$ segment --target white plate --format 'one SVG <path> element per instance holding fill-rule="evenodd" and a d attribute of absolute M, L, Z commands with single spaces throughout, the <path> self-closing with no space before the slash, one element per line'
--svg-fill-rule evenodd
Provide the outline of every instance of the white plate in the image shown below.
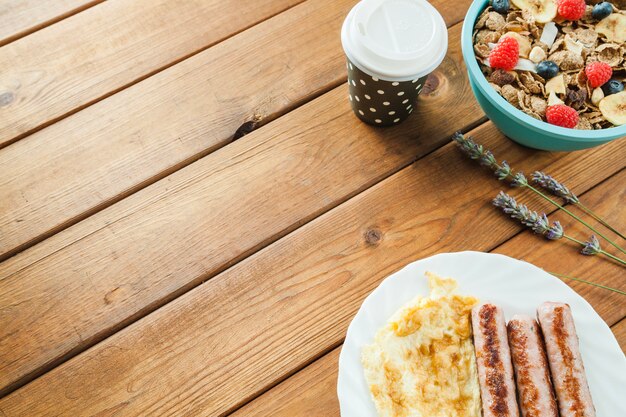
<path fill-rule="evenodd" d="M 459 293 L 478 297 L 482 301 L 490 301 L 503 307 L 507 319 L 518 312 L 535 316 L 536 307 L 544 301 L 567 302 L 571 307 L 580 341 L 580 348 L 598 417 L 611 417 L 626 416 L 626 358 L 610 329 L 588 303 L 560 280 L 533 265 L 501 255 L 476 252 L 443 253 L 412 263 L 388 277 L 366 298 L 349 327 L 339 360 L 338 393 L 342 417 L 378 417 L 365 380 L 359 354 L 363 346 L 372 342 L 378 329 L 383 326 L 394 312 L 417 295 L 426 295 L 430 292 L 424 274 L 427 271 L 456 279 L 459 284 Z"/>

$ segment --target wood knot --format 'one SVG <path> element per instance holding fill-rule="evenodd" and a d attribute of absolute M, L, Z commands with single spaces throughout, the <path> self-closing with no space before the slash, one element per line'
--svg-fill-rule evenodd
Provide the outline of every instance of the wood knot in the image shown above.
<path fill-rule="evenodd" d="M 439 87 L 440 83 L 439 79 L 436 74 L 432 73 L 427 77 L 427 79 L 422 90 L 422 94 L 430 94 L 436 90 Z"/>
<path fill-rule="evenodd" d="M 8 105 L 13 102 L 15 97 L 13 93 L 12 92 L 6 91 L 7 92 L 0 93 L 0 107 L 3 107 Z"/>
<path fill-rule="evenodd" d="M 368 245 L 375 245 L 379 244 L 382 239 L 383 235 L 383 234 L 380 230 L 375 228 L 371 228 L 366 231 L 364 235 L 365 240 Z"/>
<path fill-rule="evenodd" d="M 122 294 L 122 288 L 118 287 L 117 287 L 109 291 L 106 295 L 105 293 L 104 300 L 105 304 L 108 305 L 119 299 Z"/>
<path fill-rule="evenodd" d="M 235 132 L 232 140 L 234 141 L 250 133 L 256 129 L 261 121 L 261 116 L 255 115 L 252 120 L 249 120 L 243 123 Z"/>

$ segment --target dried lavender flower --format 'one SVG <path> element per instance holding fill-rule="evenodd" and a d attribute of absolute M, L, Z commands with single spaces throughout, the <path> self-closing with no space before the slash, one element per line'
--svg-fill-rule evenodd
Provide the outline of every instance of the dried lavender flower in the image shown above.
<path fill-rule="evenodd" d="M 528 182 L 525 176 L 522 172 L 519 172 L 514 175 L 511 185 L 513 187 L 524 187 L 528 185 Z"/>
<path fill-rule="evenodd" d="M 559 222 L 555 221 L 551 227 L 546 213 L 540 215 L 536 212 L 531 210 L 524 204 L 518 204 L 514 197 L 513 197 L 501 191 L 492 203 L 497 207 L 501 208 L 504 212 L 520 222 L 524 225 L 532 229 L 535 233 L 540 234 L 550 240 L 557 240 L 563 237 L 563 229 Z"/>
<path fill-rule="evenodd" d="M 466 137 L 459 132 L 456 132 L 452 138 L 459 146 L 462 152 L 474 160 L 478 160 L 481 165 L 491 169 L 499 180 L 504 180 L 510 177 L 514 177 L 510 185 L 514 187 L 528 186 L 528 182 L 524 174 L 520 172 L 514 175 L 510 166 L 505 160 L 500 164 L 498 164 L 492 152 L 484 149 L 482 145 L 475 142 L 471 136 Z"/>
<path fill-rule="evenodd" d="M 510 183 L 512 187 L 527 188 L 565 213 L 604 239 L 610 244 L 626 255 L 626 250 L 585 221 L 554 200 L 537 188 L 530 184 L 522 172 L 514 173 L 509 164 L 504 161 L 499 165 L 491 151 L 485 149 L 482 145 L 475 142 L 471 136 L 465 137 L 461 132 L 457 132 L 451 137 L 458 145 L 462 152 L 472 159 L 479 161 L 481 165 L 486 166 L 492 171 L 499 180 L 512 179 Z M 603 225 L 625 239 L 626 237 L 582 204 L 574 194 L 562 184 L 545 174 L 537 171 L 533 175 L 533 180 L 540 184 L 545 188 L 573 203 Z M 548 238 L 568 237 L 563 234 L 559 224 L 555 223 L 551 228 L 552 232 L 543 234 Z M 603 251 L 601 253 L 626 265 L 626 262 Z M 583 241 L 576 242 L 584 245 Z"/>
<path fill-rule="evenodd" d="M 589 256 L 595 255 L 601 252 L 601 249 L 600 244 L 598 240 L 595 235 L 592 235 L 589 241 L 585 242 L 583 248 L 580 252 L 585 255 L 591 255 Z"/>
<path fill-rule="evenodd" d="M 473 138 L 469 137 L 465 138 L 461 132 L 456 132 L 452 137 L 454 141 L 456 141 L 463 153 L 464 153 L 472 159 L 479 161 L 481 165 L 493 168 L 494 165 L 497 165 L 496 161 L 493 155 L 489 150 L 485 151 L 482 145 L 478 144 L 471 139 Z"/>
<path fill-rule="evenodd" d="M 532 180 L 543 188 L 550 191 L 553 194 L 562 198 L 568 202 L 574 204 L 580 203 L 578 197 L 563 184 L 559 182 L 552 177 L 540 171 L 535 171 L 532 176 Z"/>
<path fill-rule="evenodd" d="M 554 221 L 553 224 L 550 229 L 546 232 L 544 236 L 548 239 L 551 240 L 557 240 L 563 237 L 564 233 L 564 230 L 559 221 Z"/>
<path fill-rule="evenodd" d="M 502 181 L 509 177 L 511 174 L 511 169 L 509 165 L 506 161 L 502 161 L 501 165 L 494 172 L 497 178 Z"/>

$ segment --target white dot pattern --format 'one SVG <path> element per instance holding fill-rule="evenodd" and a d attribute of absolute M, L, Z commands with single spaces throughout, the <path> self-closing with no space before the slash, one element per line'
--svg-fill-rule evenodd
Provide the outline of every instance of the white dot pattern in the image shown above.
<path fill-rule="evenodd" d="M 416 80 L 402 81 L 387 81 L 362 71 L 348 60 L 347 65 L 348 72 L 349 100 L 354 111 L 364 122 L 379 126 L 389 126 L 401 123 L 414 109 L 418 95 L 423 87 L 425 77 Z"/>

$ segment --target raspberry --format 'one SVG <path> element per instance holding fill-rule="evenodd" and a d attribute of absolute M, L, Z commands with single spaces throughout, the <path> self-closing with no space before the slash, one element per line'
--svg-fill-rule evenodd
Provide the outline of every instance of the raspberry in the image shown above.
<path fill-rule="evenodd" d="M 581 19 L 585 13 L 586 7 L 585 0 L 558 0 L 558 13 L 562 18 L 573 21 Z"/>
<path fill-rule="evenodd" d="M 550 106 L 546 109 L 546 118 L 548 123 L 559 126 L 569 128 L 573 128 L 577 125 L 579 120 L 579 116 L 576 110 L 571 107 L 567 106 L 563 104 L 558 104 Z"/>
<path fill-rule="evenodd" d="M 508 37 L 501 38 L 489 55 L 489 65 L 493 68 L 500 68 L 508 71 L 513 70 L 517 63 L 519 58 L 519 45 L 516 39 L 506 36 Z"/>
<path fill-rule="evenodd" d="M 594 88 L 601 86 L 611 79 L 612 73 L 612 69 L 610 65 L 604 62 L 598 62 L 593 62 L 589 64 L 585 67 L 585 73 L 589 81 L 589 84 Z"/>

